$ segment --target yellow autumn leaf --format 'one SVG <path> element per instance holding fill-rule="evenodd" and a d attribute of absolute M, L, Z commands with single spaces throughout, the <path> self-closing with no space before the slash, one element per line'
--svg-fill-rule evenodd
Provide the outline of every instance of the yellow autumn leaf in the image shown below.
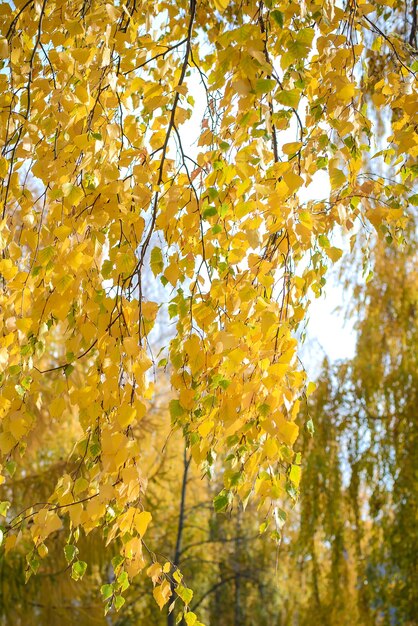
<path fill-rule="evenodd" d="M 328 247 L 330 248 L 325 248 L 325 251 L 328 257 L 334 262 L 338 261 L 341 257 L 343 252 L 341 249 L 334 247 Z"/>
<path fill-rule="evenodd" d="M 124 429 L 132 424 L 136 417 L 136 408 L 132 406 L 128 405 L 122 405 L 118 410 L 117 415 L 117 419 L 120 426 Z"/>
<path fill-rule="evenodd" d="M 134 522 L 135 527 L 140 537 L 142 537 L 146 532 L 148 526 L 152 519 L 152 514 L 147 511 L 143 511 L 135 515 Z"/>
<path fill-rule="evenodd" d="M 290 481 L 297 487 L 299 486 L 301 478 L 301 467 L 293 464 L 290 471 L 289 476 Z"/>
<path fill-rule="evenodd" d="M 155 584 L 158 581 L 163 570 L 160 564 L 161 563 L 156 562 L 151 565 L 147 570 L 147 574 L 152 580 Z"/>
<path fill-rule="evenodd" d="M 282 146 L 282 150 L 284 154 L 288 155 L 292 155 L 296 154 L 302 147 L 303 143 L 299 141 L 297 142 L 293 142 L 287 143 Z"/>
<path fill-rule="evenodd" d="M 212 0 L 215 7 L 218 11 L 222 13 L 225 11 L 228 6 L 230 2 L 230 0 Z"/>
<path fill-rule="evenodd" d="M 198 426 L 198 431 L 201 436 L 201 437 L 205 438 L 212 430 L 214 426 L 214 422 L 211 420 L 206 420 Z"/>
<path fill-rule="evenodd" d="M 159 607 L 161 611 L 164 606 L 168 603 L 169 599 L 172 594 L 168 580 L 164 580 L 161 584 L 156 586 L 153 590 L 153 596 Z"/>

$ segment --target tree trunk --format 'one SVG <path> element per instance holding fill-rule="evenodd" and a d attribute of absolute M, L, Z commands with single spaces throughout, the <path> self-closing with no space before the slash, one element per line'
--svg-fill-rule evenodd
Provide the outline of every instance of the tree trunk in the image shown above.
<path fill-rule="evenodd" d="M 184 524 L 186 500 L 186 495 L 188 474 L 191 458 L 192 457 L 187 458 L 187 446 L 185 442 L 184 448 L 183 461 L 183 472 L 181 492 L 179 507 L 178 523 L 176 541 L 174 555 L 172 561 L 174 568 L 178 566 L 181 556 Z M 171 613 L 167 612 L 167 626 L 174 626 L 175 622 L 175 615 L 173 610 Z M 175 586 L 174 582 L 171 582 L 171 589 L 173 596 L 170 601 L 174 600 L 175 590 L 174 592 Z"/>
<path fill-rule="evenodd" d="M 244 616 L 242 602 L 241 567 L 241 509 L 239 505 L 236 520 L 236 532 L 234 556 L 234 564 L 235 581 L 234 614 L 234 626 L 244 626 Z"/>

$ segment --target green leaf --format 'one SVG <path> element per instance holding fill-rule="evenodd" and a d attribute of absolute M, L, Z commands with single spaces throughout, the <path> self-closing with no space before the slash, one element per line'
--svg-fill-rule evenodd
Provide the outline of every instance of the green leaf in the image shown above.
<path fill-rule="evenodd" d="M 164 264 L 163 263 L 163 258 L 161 249 L 158 247 L 154 247 L 151 252 L 150 263 L 152 271 L 155 277 L 162 272 Z"/>
<path fill-rule="evenodd" d="M 267 417 L 269 414 L 271 410 L 271 408 L 269 404 L 263 403 L 257 407 L 259 412 L 262 417 Z"/>
<path fill-rule="evenodd" d="M 215 512 L 220 512 L 226 509 L 229 503 L 229 497 L 227 493 L 225 492 L 221 492 L 221 493 L 217 495 L 214 499 L 214 506 Z"/>
<path fill-rule="evenodd" d="M 286 521 L 287 517 L 287 515 L 285 511 L 279 508 L 275 509 L 275 515 L 276 523 L 280 529 L 283 527 Z"/>
<path fill-rule="evenodd" d="M 100 590 L 104 600 L 106 600 L 112 596 L 113 594 L 113 585 L 111 584 L 104 584 L 101 588 Z"/>
<path fill-rule="evenodd" d="M 28 390 L 30 387 L 32 380 L 31 378 L 26 376 L 27 377 L 22 378 L 21 382 L 20 380 L 22 387 L 26 390 Z"/>
<path fill-rule="evenodd" d="M 11 505 L 12 504 L 8 501 L 3 501 L 1 502 L 0 503 L 0 516 L 6 517 L 7 513 L 7 511 Z"/>
<path fill-rule="evenodd" d="M 69 364 L 64 367 L 64 373 L 66 377 L 69 377 L 74 370 L 74 366 L 73 366 Z"/>
<path fill-rule="evenodd" d="M 14 476 L 14 474 L 16 471 L 17 465 L 16 461 L 7 461 L 7 464 L 6 462 L 5 467 L 9 476 Z"/>
<path fill-rule="evenodd" d="M 176 303 L 171 303 L 168 307 L 168 311 L 170 319 L 171 319 L 176 316 L 177 316 L 178 312 L 178 307 Z"/>
<path fill-rule="evenodd" d="M 215 187 L 210 187 L 207 191 L 209 198 L 212 201 L 219 196 L 218 191 Z"/>
<path fill-rule="evenodd" d="M 109 278 L 113 268 L 113 262 L 108 259 L 104 260 L 102 265 L 101 272 L 102 276 L 106 279 Z"/>
<path fill-rule="evenodd" d="M 173 420 L 183 415 L 184 414 L 184 410 L 179 401 L 175 399 L 174 399 L 170 401 L 169 405 L 170 415 Z"/>
<path fill-rule="evenodd" d="M 185 604 L 188 605 L 191 601 L 193 597 L 193 591 L 190 589 L 179 584 L 176 588 L 176 592 L 178 596 L 182 599 Z"/>
<path fill-rule="evenodd" d="M 320 169 L 326 168 L 326 167 L 328 164 L 328 158 L 326 157 L 321 157 L 317 159 L 316 164 L 319 170 Z"/>
<path fill-rule="evenodd" d="M 74 545 L 69 544 L 64 546 L 64 552 L 67 563 L 71 563 L 78 553 L 78 548 Z"/>
<path fill-rule="evenodd" d="M 128 575 L 126 571 L 124 571 L 118 576 L 117 581 L 120 591 L 125 591 L 129 586 L 129 580 Z"/>
<path fill-rule="evenodd" d="M 276 85 L 276 81 L 272 79 L 260 79 L 256 81 L 255 89 L 255 93 L 260 95 L 268 93 L 273 90 Z"/>
<path fill-rule="evenodd" d="M 282 28 L 283 28 L 284 21 L 283 18 L 283 14 L 281 11 L 277 10 L 273 10 L 270 14 L 274 21 Z"/>
<path fill-rule="evenodd" d="M 18 394 L 21 398 L 25 395 L 25 390 L 21 385 L 17 384 L 16 386 L 15 384 L 15 388 Z"/>
<path fill-rule="evenodd" d="M 286 91 L 285 90 L 281 91 L 275 95 L 275 99 L 281 104 L 288 107 L 297 108 L 299 104 L 301 93 L 299 89 L 294 89 Z"/>
<path fill-rule="evenodd" d="M 296 501 L 298 494 L 298 492 L 294 485 L 291 482 L 287 481 L 285 486 L 286 492 L 292 499 Z"/>
<path fill-rule="evenodd" d="M 112 600 L 110 600 L 106 603 L 104 611 L 104 615 L 106 616 L 112 607 Z"/>
<path fill-rule="evenodd" d="M 48 550 L 47 546 L 43 543 L 41 543 L 37 548 L 38 553 L 41 558 L 45 558 L 48 554 Z"/>
<path fill-rule="evenodd" d="M 212 206 L 210 206 L 206 209 L 205 209 L 202 215 L 202 216 L 204 219 L 217 215 L 217 212 L 216 207 Z"/>
<path fill-rule="evenodd" d="M 124 561 L 124 557 L 120 556 L 122 555 L 118 555 L 114 557 L 113 557 L 111 561 L 114 572 L 117 577 L 118 573 L 118 572 L 120 568 Z"/>
<path fill-rule="evenodd" d="M 318 241 L 321 247 L 325 248 L 329 248 L 330 247 L 330 243 L 328 237 L 325 235 L 321 234 L 318 238 Z"/>
<path fill-rule="evenodd" d="M 83 577 L 86 571 L 87 567 L 87 563 L 83 561 L 77 561 L 73 564 L 72 569 L 72 578 L 77 581 Z"/>
<path fill-rule="evenodd" d="M 125 598 L 123 596 L 119 595 L 117 596 L 115 596 L 114 603 L 114 604 L 116 611 L 120 611 L 118 610 L 123 606 L 125 602 Z"/>
<path fill-rule="evenodd" d="M 27 561 L 31 572 L 35 574 L 36 574 L 38 570 L 40 565 L 40 561 L 37 556 L 32 551 L 27 557 Z"/>

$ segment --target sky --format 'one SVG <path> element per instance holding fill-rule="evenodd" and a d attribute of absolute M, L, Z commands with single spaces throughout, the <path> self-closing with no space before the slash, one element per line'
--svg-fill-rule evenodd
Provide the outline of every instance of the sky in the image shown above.
<path fill-rule="evenodd" d="M 342 285 L 337 283 L 334 270 L 329 278 L 323 294 L 311 302 L 309 313 L 309 319 L 306 331 L 306 339 L 301 348 L 301 359 L 310 379 L 317 379 L 323 358 L 327 356 L 331 362 L 343 359 L 349 359 L 354 356 L 356 336 L 352 320 L 345 321 L 344 312 L 346 293 Z"/>
<path fill-rule="evenodd" d="M 333 362 L 339 360 L 353 358 L 355 349 L 356 337 L 353 321 L 345 319 L 345 313 L 350 295 L 346 287 L 338 277 L 341 264 L 341 260 L 336 263 L 330 265 L 326 277 L 327 281 L 320 298 L 312 297 L 309 309 L 309 318 L 306 330 L 306 339 L 301 349 L 301 358 L 310 378 L 315 379 L 319 373 L 319 369 L 325 355 Z M 328 174 L 322 170 L 314 175 L 313 182 L 306 188 L 301 190 L 299 197 L 304 201 L 315 199 L 319 200 L 325 197 L 330 191 Z M 348 239 L 338 232 L 334 236 L 333 245 L 343 249 L 345 254 L 349 253 Z"/>

